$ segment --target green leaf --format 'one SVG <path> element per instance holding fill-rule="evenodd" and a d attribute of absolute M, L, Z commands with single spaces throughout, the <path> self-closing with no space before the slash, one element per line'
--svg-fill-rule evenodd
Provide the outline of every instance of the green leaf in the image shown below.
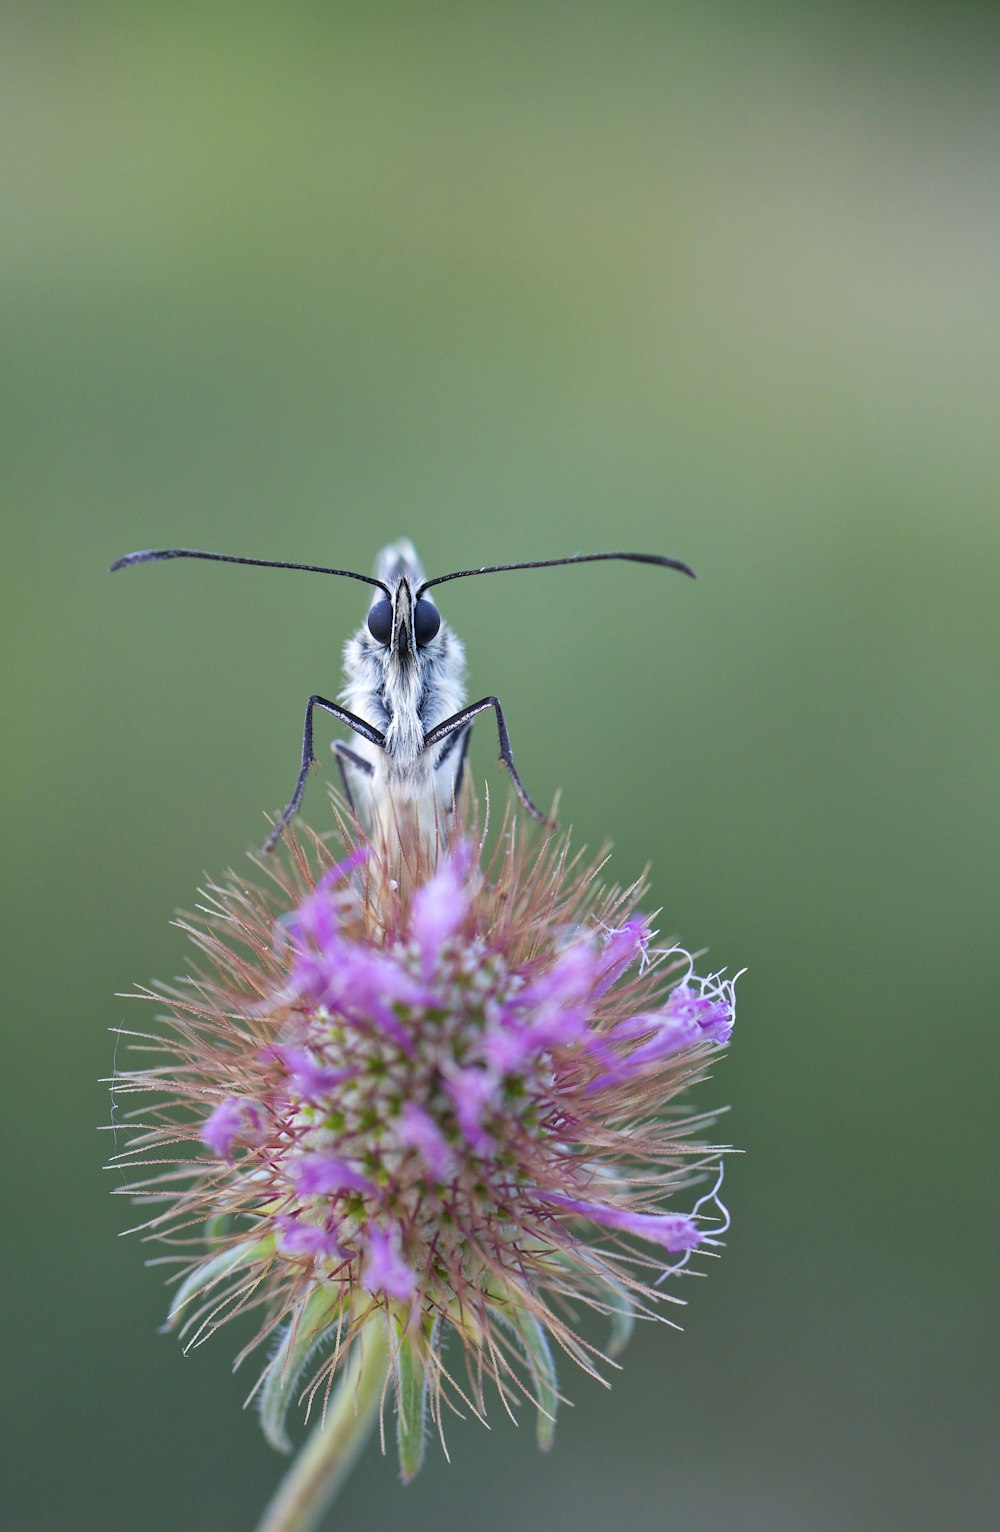
<path fill-rule="evenodd" d="M 231 1213 L 216 1213 L 206 1219 L 203 1229 L 203 1237 L 207 1243 L 216 1243 L 228 1237 L 233 1231 L 233 1219 Z"/>
<path fill-rule="evenodd" d="M 181 1311 L 190 1300 L 204 1293 L 226 1275 L 242 1266 L 267 1258 L 273 1251 L 273 1239 L 245 1241 L 220 1252 L 195 1268 L 180 1285 L 173 1296 L 167 1322 L 170 1328 L 181 1318 Z"/>
<path fill-rule="evenodd" d="M 540 1450 L 547 1451 L 553 1446 L 557 1410 L 559 1402 L 555 1364 L 545 1328 L 533 1314 L 523 1309 L 515 1309 L 506 1319 L 520 1340 L 533 1381 L 537 1409 L 536 1440 Z"/>
<path fill-rule="evenodd" d="M 324 1513 L 343 1485 L 379 1416 L 379 1408 L 387 1384 L 390 1359 L 388 1327 L 384 1314 L 376 1310 L 353 1340 L 344 1359 L 338 1359 L 338 1378 L 328 1401 L 259 1522 L 257 1532 L 307 1532 L 318 1528 Z"/>
<path fill-rule="evenodd" d="M 324 1288 L 316 1288 L 298 1309 L 283 1330 L 278 1347 L 267 1369 L 259 1396 L 259 1409 L 262 1428 L 269 1443 L 278 1450 L 287 1453 L 292 1449 L 286 1429 L 287 1414 L 305 1369 L 316 1350 L 331 1335 L 331 1322 L 340 1311 L 340 1295 Z"/>
<path fill-rule="evenodd" d="M 613 1294 L 617 1306 L 610 1310 L 611 1334 L 608 1346 L 608 1355 L 613 1358 L 621 1354 L 631 1337 L 635 1327 L 636 1308 L 631 1295 L 623 1284 L 605 1274 L 604 1281 Z"/>
<path fill-rule="evenodd" d="M 578 1262 L 582 1262 L 599 1274 L 601 1284 L 613 1294 L 614 1306 L 608 1310 L 611 1327 L 611 1334 L 607 1351 L 608 1357 L 615 1358 L 624 1350 L 634 1331 L 636 1315 L 636 1304 L 627 1287 L 610 1273 L 606 1264 L 593 1257 L 589 1257 L 582 1251 L 577 1251 L 573 1260 L 557 1255 L 552 1257 L 564 1270 L 574 1274 Z"/>
<path fill-rule="evenodd" d="M 397 1435 L 400 1471 L 403 1483 L 409 1483 L 421 1468 L 425 1456 L 428 1385 L 422 1350 L 416 1337 L 410 1334 L 403 1334 L 396 1359 L 398 1399 Z"/>

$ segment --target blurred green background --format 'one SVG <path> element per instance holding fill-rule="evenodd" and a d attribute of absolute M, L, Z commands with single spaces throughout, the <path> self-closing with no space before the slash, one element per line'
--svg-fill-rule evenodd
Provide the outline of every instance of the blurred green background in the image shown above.
<path fill-rule="evenodd" d="M 110 1532 L 248 1529 L 284 1465 L 262 1442 L 226 1335 L 186 1358 L 159 1326 L 167 1297 L 102 1166 L 113 1025 L 142 1016 L 113 992 L 184 967 L 183 941 L 167 922 L 205 874 L 242 864 L 293 785 L 305 697 L 338 688 L 341 644 L 366 607 L 355 586 L 311 576 L 183 563 L 106 576 L 110 560 L 134 548 L 174 544 L 368 569 L 379 545 L 408 533 L 431 571 L 619 546 L 656 549 L 690 560 L 701 581 L 626 566 L 513 575 L 449 586 L 440 604 L 469 647 L 472 694 L 502 697 L 525 783 L 590 845 L 613 836 L 620 879 L 651 863 L 664 927 L 746 975 L 735 1045 L 701 1099 L 734 1105 L 723 1132 L 748 1152 L 729 1169 L 730 1248 L 689 1296 L 685 1333 L 643 1330 L 610 1394 L 575 1376 L 553 1456 L 538 1458 L 530 1428 L 460 1426 L 407 1491 L 373 1443 L 329 1525 L 546 1529 L 985 1529 L 996 1509 L 995 1283 L 997 635 L 1000 319 L 996 9 L 954 5 L 417 4 L 15 4 L 0 21 L 4 727 L 7 1208 L 3 1528 Z M 473 776 L 506 795 L 488 722 L 478 728 Z M 324 791 L 314 778 L 306 809 L 325 825 Z"/>

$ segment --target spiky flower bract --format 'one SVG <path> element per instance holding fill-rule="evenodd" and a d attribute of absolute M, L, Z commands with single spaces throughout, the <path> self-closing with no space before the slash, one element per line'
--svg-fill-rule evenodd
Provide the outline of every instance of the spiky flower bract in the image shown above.
<path fill-rule="evenodd" d="M 132 1194 L 152 1202 L 144 1232 L 169 1244 L 181 1278 L 170 1319 L 193 1345 L 245 1310 L 259 1315 L 255 1344 L 268 1342 L 255 1389 L 267 1436 L 284 1447 L 287 1407 L 298 1400 L 332 1409 L 331 1388 L 367 1347 L 381 1359 L 383 1386 L 394 1394 L 402 1473 L 410 1478 L 421 1463 L 428 1417 L 441 1429 L 443 1403 L 484 1415 L 491 1384 L 509 1410 L 522 1397 L 536 1406 L 539 1444 L 550 1445 L 559 1393 L 554 1359 L 560 1352 L 598 1376 L 607 1360 L 573 1318 L 583 1304 L 611 1320 L 610 1354 L 622 1346 L 635 1316 L 663 1319 L 678 1300 L 666 1284 L 721 1231 L 722 1215 L 713 1194 L 720 1152 L 699 1140 L 706 1123 L 677 1099 L 732 1032 L 733 985 L 722 977 L 697 978 L 688 954 L 661 949 L 635 905 L 643 889 L 603 887 L 600 866 L 571 858 L 564 840 L 524 845 L 509 827 L 481 870 L 482 847 L 460 832 L 433 863 L 420 845 L 388 854 L 362 839 L 333 850 L 319 839 L 293 843 L 257 886 L 238 877 L 210 890 L 200 921 L 186 923 L 200 955 L 197 973 L 178 986 L 144 992 L 169 1008 L 153 1037 L 154 1063 L 117 1075 L 116 1094 L 153 1093 L 120 1162 L 130 1167 Z"/>

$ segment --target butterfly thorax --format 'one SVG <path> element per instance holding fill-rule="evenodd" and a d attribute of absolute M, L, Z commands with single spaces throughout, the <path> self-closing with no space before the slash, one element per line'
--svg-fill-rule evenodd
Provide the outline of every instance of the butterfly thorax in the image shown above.
<path fill-rule="evenodd" d="M 440 750 L 424 751 L 424 738 L 428 731 L 457 712 L 466 701 L 464 648 L 443 620 L 430 642 L 417 646 L 415 608 L 424 574 L 411 543 L 404 540 L 382 551 L 376 571 L 392 592 L 391 640 L 386 644 L 378 641 L 364 624 L 346 644 L 344 652 L 345 685 L 340 697 L 345 706 L 385 735 L 384 748 L 359 740 L 355 748 L 372 766 L 371 786 L 377 796 L 382 786 L 390 787 L 397 797 L 417 800 L 429 794 L 450 797 L 450 788 L 442 782 L 438 794 L 434 774 Z"/>

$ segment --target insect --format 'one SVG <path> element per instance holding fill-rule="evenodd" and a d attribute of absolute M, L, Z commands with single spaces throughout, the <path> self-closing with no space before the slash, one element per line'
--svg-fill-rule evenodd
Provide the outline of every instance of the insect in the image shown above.
<path fill-rule="evenodd" d="M 464 648 L 442 617 L 428 590 L 447 581 L 484 574 L 620 559 L 674 569 L 694 578 L 694 572 L 680 560 L 647 553 L 607 552 L 459 570 L 427 579 L 411 542 L 403 538 L 379 552 L 374 577 L 343 569 L 227 555 L 190 549 L 163 549 L 134 552 L 115 561 L 111 571 L 153 561 L 189 558 L 338 575 L 367 584 L 375 589 L 365 621 L 344 648 L 345 684 L 338 703 L 313 693 L 306 706 L 300 766 L 292 797 L 275 824 L 264 849 L 271 851 L 300 804 L 314 755 L 313 714 L 317 707 L 353 731 L 351 745 L 338 740 L 333 745 L 348 803 L 355 813 L 357 800 L 370 827 L 386 828 L 405 805 L 426 828 L 452 809 L 460 789 L 473 721 L 482 713 L 493 710 L 498 731 L 499 756 L 525 809 L 545 826 L 554 827 L 529 796 L 515 767 L 505 716 L 498 697 L 491 695 L 466 705 Z"/>

